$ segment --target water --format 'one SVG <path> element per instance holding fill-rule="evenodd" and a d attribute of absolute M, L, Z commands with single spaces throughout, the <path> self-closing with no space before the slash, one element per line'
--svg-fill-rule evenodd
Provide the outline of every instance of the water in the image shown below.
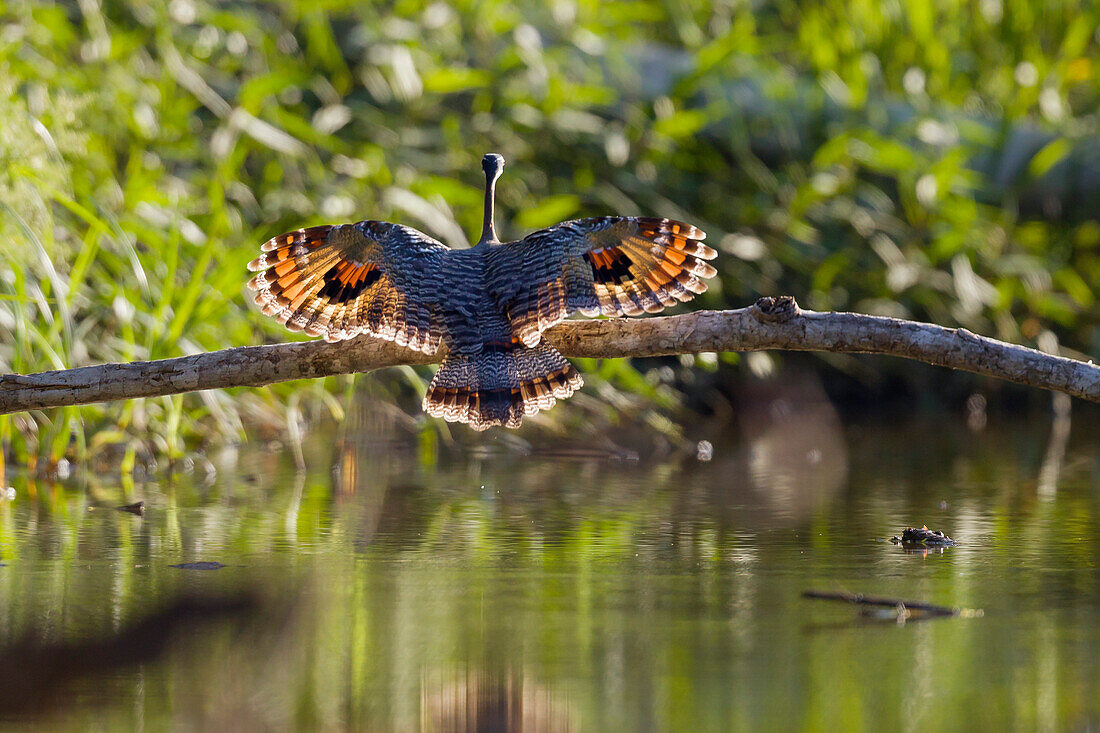
<path fill-rule="evenodd" d="M 15 477 L 16 499 L 0 503 L 0 710 L 6 725 L 114 729 L 606 730 L 857 729 L 1084 729 L 1100 725 L 1100 444 L 1094 424 L 1078 419 L 1063 457 L 1050 449 L 1048 414 L 1008 423 L 992 419 L 983 432 L 951 420 L 840 425 L 811 407 L 743 423 L 743 430 L 706 436 L 715 446 L 713 461 L 697 462 L 694 452 L 636 459 L 592 449 L 521 455 L 497 439 L 434 454 L 432 446 L 371 441 L 352 434 L 315 434 L 304 445 L 308 471 L 299 472 L 287 447 L 258 444 L 223 450 L 189 470 L 161 470 L 144 482 L 91 474 L 61 486 Z M 810 588 L 884 595 L 984 611 L 982 617 L 899 622 L 861 618 L 851 606 L 800 598 Z M 887 540 L 912 523 L 944 530 L 961 544 L 940 552 L 907 552 Z M 112 509 L 139 498 L 147 503 L 143 518 Z M 215 571 L 172 568 L 187 561 L 223 563 Z M 193 604 L 138 626 L 174 602 Z"/>

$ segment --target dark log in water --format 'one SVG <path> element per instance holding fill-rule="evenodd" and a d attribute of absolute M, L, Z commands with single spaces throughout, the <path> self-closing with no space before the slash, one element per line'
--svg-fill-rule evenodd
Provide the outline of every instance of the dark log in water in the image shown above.
<path fill-rule="evenodd" d="M 822 600 L 842 601 L 850 604 L 895 609 L 903 609 L 911 611 L 918 611 L 931 615 L 952 616 L 960 614 L 961 609 L 916 601 L 910 601 L 893 598 L 869 596 L 862 594 L 839 592 L 829 592 L 809 590 L 802 593 L 804 598 Z"/>

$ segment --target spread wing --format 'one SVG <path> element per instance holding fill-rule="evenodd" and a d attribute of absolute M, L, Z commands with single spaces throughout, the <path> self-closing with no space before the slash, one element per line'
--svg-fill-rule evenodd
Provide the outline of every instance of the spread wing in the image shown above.
<path fill-rule="evenodd" d="M 623 316 L 658 312 L 679 301 L 685 302 L 708 288 L 700 278 L 712 278 L 717 271 L 705 261 L 715 258 L 716 252 L 700 242 L 706 234 L 692 225 L 666 219 L 612 216 L 569 221 L 531 234 L 522 240 L 495 248 L 489 252 L 490 291 L 508 316 L 517 337 L 530 347 L 539 344 L 541 332 L 577 311 L 587 315 Z"/>
<path fill-rule="evenodd" d="M 274 317 L 292 331 L 302 331 L 311 336 L 323 335 L 330 343 L 365 333 L 428 353 L 436 352 L 443 332 L 435 308 L 440 292 L 440 262 L 450 249 L 415 229 L 385 222 L 362 221 L 355 224 L 315 226 L 280 235 L 261 245 L 263 253 L 247 266 L 256 273 L 247 286 L 257 292 L 254 300 L 266 314 Z"/>

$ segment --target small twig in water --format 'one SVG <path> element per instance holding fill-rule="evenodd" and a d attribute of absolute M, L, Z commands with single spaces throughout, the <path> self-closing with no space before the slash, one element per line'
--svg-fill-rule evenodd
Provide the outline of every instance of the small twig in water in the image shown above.
<path fill-rule="evenodd" d="M 909 601 L 893 598 L 869 596 L 857 593 L 837 592 L 831 592 L 808 590 L 802 594 L 804 598 L 822 600 L 842 601 L 855 605 L 895 609 L 899 610 L 899 622 L 901 611 L 907 612 L 918 611 L 925 615 L 936 616 L 947 616 L 980 617 L 984 615 L 982 609 L 966 609 L 942 606 L 918 601 Z"/>

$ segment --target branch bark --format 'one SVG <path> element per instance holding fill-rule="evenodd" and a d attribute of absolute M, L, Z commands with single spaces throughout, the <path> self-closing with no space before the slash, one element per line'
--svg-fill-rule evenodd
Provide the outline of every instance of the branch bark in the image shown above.
<path fill-rule="evenodd" d="M 969 331 L 891 318 L 848 313 L 802 311 L 791 297 L 763 298 L 751 307 L 729 311 L 703 311 L 672 317 L 564 322 L 546 332 L 545 338 L 567 357 L 613 358 L 727 351 L 783 350 L 886 354 L 980 374 L 1100 402 L 1100 366 L 1049 354 L 974 334 Z M 438 363 L 443 352 L 428 356 L 380 339 L 364 337 L 334 344 L 317 341 L 243 347 L 156 361 L 98 365 L 27 375 L 0 375 L 0 414 L 62 406 L 229 387 L 258 386 L 284 381 L 369 371 L 393 365 Z"/>

